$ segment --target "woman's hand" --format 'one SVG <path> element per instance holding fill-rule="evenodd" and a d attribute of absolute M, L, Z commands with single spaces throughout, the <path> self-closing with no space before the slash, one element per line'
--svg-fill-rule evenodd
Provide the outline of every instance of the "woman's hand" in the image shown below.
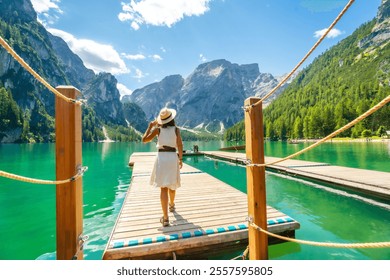
<path fill-rule="evenodd" d="M 152 128 L 158 125 L 157 120 L 154 120 L 149 123 L 149 127 Z"/>
<path fill-rule="evenodd" d="M 184 166 L 183 165 L 182 159 L 179 159 L 179 167 L 180 169 Z"/>
<path fill-rule="evenodd" d="M 142 142 L 145 143 L 152 141 L 154 137 L 158 135 L 159 131 L 158 129 L 154 129 L 154 127 L 158 125 L 157 120 L 154 120 L 150 122 L 147 129 L 144 134 L 142 138 Z"/>

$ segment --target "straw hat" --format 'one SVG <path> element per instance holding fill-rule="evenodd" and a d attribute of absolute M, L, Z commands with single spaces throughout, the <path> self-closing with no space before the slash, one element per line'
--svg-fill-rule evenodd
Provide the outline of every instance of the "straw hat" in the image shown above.
<path fill-rule="evenodd" d="M 175 118 L 176 114 L 176 110 L 172 109 L 169 109 L 165 107 L 166 108 L 161 109 L 161 110 L 157 119 L 158 124 L 162 125 L 168 123 Z"/>

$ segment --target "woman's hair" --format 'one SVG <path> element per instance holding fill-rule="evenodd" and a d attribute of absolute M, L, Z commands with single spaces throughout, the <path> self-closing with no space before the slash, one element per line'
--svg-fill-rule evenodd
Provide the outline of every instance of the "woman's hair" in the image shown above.
<path fill-rule="evenodd" d="M 171 126 L 175 126 L 175 122 L 173 118 L 171 121 L 167 123 L 162 125 L 162 128 L 170 127 Z"/>

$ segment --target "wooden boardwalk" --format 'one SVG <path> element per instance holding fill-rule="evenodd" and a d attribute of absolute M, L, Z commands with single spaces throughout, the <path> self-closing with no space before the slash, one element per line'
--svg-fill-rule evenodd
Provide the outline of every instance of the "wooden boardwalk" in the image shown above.
<path fill-rule="evenodd" d="M 182 187 L 178 189 L 176 197 L 176 212 L 170 213 L 171 227 L 162 227 L 159 220 L 162 215 L 158 189 L 154 189 L 148 184 L 150 172 L 155 158 L 155 153 L 135 153 L 130 157 L 130 162 L 133 167 L 132 180 L 121 210 L 103 255 L 103 259 L 171 259 L 175 256 L 179 259 L 205 259 L 224 252 L 238 249 L 243 250 L 247 247 L 248 232 L 246 219 L 247 215 L 247 195 L 211 176 L 185 164 L 181 170 Z M 288 216 L 270 207 L 267 207 L 268 231 L 288 236 L 295 236 L 295 230 L 300 227 L 299 223 Z M 269 239 L 270 245 L 278 240 Z"/>
<path fill-rule="evenodd" d="M 334 184 L 340 186 L 373 196 L 388 200 L 390 199 L 390 172 L 384 172 L 361 169 L 330 165 L 330 164 L 306 161 L 290 159 L 275 165 L 267 166 L 268 169 L 313 179 Z M 244 164 L 246 157 L 245 153 L 236 152 L 214 151 L 201 152 L 210 157 L 234 162 L 240 164 Z M 269 157 L 265 157 L 265 162 L 270 163 L 280 159 L 281 158 Z"/>

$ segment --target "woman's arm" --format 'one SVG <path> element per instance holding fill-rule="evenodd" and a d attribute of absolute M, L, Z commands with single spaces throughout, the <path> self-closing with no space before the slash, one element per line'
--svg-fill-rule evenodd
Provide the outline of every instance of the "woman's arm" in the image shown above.
<path fill-rule="evenodd" d="M 183 150 L 183 146 L 182 139 L 181 137 L 179 128 L 176 127 L 176 142 L 178 150 L 179 161 L 179 165 L 181 169 L 182 168 L 182 164 Z"/>
<path fill-rule="evenodd" d="M 145 143 L 150 142 L 152 141 L 154 137 L 158 135 L 159 129 L 153 128 L 156 126 L 157 122 L 155 119 L 154 121 L 150 122 L 147 129 L 144 134 L 142 138 L 142 142 Z"/>

